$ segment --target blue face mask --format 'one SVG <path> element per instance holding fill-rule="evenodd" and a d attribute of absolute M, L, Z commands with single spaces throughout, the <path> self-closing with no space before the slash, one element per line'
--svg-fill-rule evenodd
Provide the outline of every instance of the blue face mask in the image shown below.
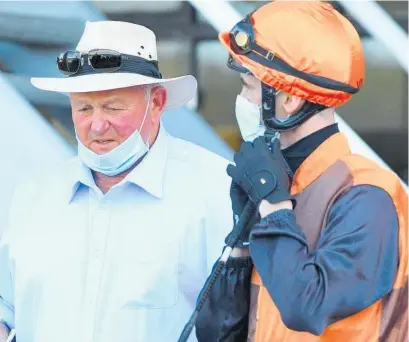
<path fill-rule="evenodd" d="M 111 151 L 101 155 L 97 154 L 82 144 L 77 135 L 78 149 L 78 156 L 86 166 L 95 171 L 108 176 L 115 176 L 129 169 L 142 157 L 149 151 L 149 143 L 148 145 L 149 138 L 145 143 L 143 140 L 140 133 L 144 124 L 148 111 L 150 100 L 150 89 L 146 87 L 147 95 L 147 105 L 142 123 L 139 129 L 134 131 L 125 141 Z"/>

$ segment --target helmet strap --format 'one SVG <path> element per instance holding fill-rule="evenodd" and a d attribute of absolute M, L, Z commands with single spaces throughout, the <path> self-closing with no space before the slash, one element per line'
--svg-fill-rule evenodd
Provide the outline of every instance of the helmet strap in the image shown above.
<path fill-rule="evenodd" d="M 298 111 L 290 116 L 287 120 L 281 121 L 276 118 L 276 98 L 277 90 L 268 85 L 262 83 L 262 116 L 265 127 L 268 129 L 276 131 L 286 131 L 294 129 L 303 123 L 314 115 L 328 108 L 328 107 L 323 105 L 306 101 Z"/>

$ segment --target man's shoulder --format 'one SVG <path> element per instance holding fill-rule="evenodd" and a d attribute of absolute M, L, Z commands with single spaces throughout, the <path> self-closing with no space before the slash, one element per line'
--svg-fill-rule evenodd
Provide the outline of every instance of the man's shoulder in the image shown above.
<path fill-rule="evenodd" d="M 360 154 L 349 154 L 341 158 L 341 160 L 348 168 L 350 174 L 354 181 L 354 185 L 373 185 L 382 188 L 388 192 L 390 192 L 397 187 L 401 187 L 401 182 L 396 173 L 380 165 L 376 162 Z"/>
<path fill-rule="evenodd" d="M 227 166 L 230 162 L 229 160 L 203 147 L 191 142 L 178 138 L 169 135 L 169 148 L 170 158 L 176 161 L 183 163 L 190 164 L 194 167 L 197 167 L 206 170 L 211 170 L 222 169 L 225 171 Z"/>
<path fill-rule="evenodd" d="M 382 203 L 387 203 L 392 201 L 399 212 L 407 214 L 407 209 L 408 196 L 407 189 L 396 173 L 380 165 L 376 162 L 364 156 L 357 154 L 349 154 L 341 158 L 341 161 L 347 166 L 349 174 L 348 175 L 351 179 L 352 185 L 350 189 L 346 194 L 353 198 L 358 198 L 364 201 Z M 373 204 L 372 208 L 376 208 Z"/>
<path fill-rule="evenodd" d="M 183 179 L 185 184 L 191 184 L 196 188 L 201 188 L 204 193 L 216 191 L 223 193 L 227 193 L 232 179 L 227 174 L 226 169 L 230 161 L 223 157 L 215 153 L 193 143 L 174 137 L 170 137 L 168 146 L 167 167 L 170 173 L 175 174 L 178 179 Z"/>

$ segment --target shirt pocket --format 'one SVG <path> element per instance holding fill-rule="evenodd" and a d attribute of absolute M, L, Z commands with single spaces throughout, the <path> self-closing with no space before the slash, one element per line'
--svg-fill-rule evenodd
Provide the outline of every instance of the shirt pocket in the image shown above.
<path fill-rule="evenodd" d="M 177 304 L 179 297 L 178 273 L 179 245 L 173 241 L 151 241 L 145 238 L 135 244 L 131 248 L 128 242 L 120 253 L 121 257 L 118 267 L 117 288 L 117 295 L 120 302 L 120 309 L 125 310 L 135 310 L 158 309 L 171 308 Z"/>

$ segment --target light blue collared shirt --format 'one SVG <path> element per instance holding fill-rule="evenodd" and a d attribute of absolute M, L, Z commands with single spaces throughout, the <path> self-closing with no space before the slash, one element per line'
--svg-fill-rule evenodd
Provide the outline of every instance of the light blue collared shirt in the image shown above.
<path fill-rule="evenodd" d="M 9 326 L 16 327 L 18 342 L 172 342 L 177 340 L 194 307 L 199 292 L 214 263 L 221 253 L 225 237 L 232 228 L 232 215 L 229 195 L 230 179 L 226 174 L 227 161 L 203 148 L 168 135 L 162 126 L 155 143 L 143 161 L 123 180 L 104 195 L 96 186 L 91 173 L 77 158 L 37 179 L 20 186 L 16 192 L 12 205 L 9 226 L 0 245 L 0 315 Z M 190 341 L 196 341 L 193 331 Z"/>

